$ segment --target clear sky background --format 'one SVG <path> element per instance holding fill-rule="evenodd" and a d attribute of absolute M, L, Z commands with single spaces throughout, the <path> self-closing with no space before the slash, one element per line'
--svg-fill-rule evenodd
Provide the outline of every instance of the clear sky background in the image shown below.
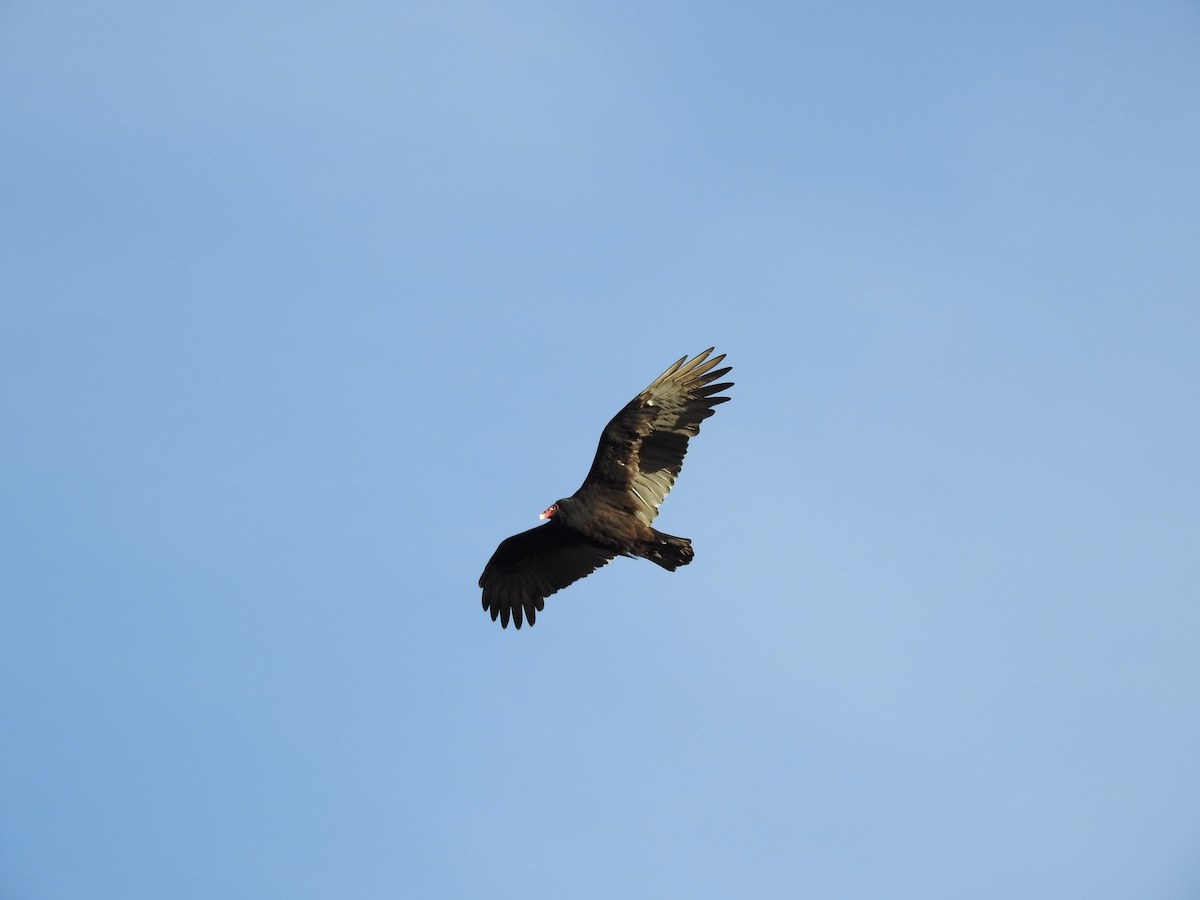
<path fill-rule="evenodd" d="M 17 3 L 0 6 L 0 891 L 5 900 L 472 897 L 1167 898 L 1200 897 L 1200 7 L 1191 2 L 207 3 Z M 674 359 L 716 344 L 734 366 L 732 400 L 707 422 L 658 524 L 695 540 L 696 562 L 674 574 L 622 559 L 549 600 L 534 629 L 503 631 L 482 612 L 476 581 L 494 546 L 583 479 L 603 423 Z"/>

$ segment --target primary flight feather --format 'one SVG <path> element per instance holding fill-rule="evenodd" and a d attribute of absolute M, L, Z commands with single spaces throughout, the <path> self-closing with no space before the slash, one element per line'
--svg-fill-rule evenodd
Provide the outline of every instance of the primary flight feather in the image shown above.
<path fill-rule="evenodd" d="M 546 597 L 587 575 L 619 555 L 645 558 L 672 572 L 694 558 L 690 540 L 656 531 L 651 525 L 681 469 L 690 438 L 698 434 L 701 421 L 715 413 L 714 407 L 731 399 L 717 394 L 733 386 L 731 382 L 712 383 L 731 371 L 731 367 L 717 368 L 725 355 L 710 357 L 714 347 L 688 360 L 686 356 L 676 362 L 616 414 L 602 432 L 594 460 L 582 485 L 572 496 L 557 501 L 540 515 L 547 523 L 501 541 L 480 577 L 483 607 L 506 628 L 511 618 L 518 629 L 524 620 L 533 625 Z"/>

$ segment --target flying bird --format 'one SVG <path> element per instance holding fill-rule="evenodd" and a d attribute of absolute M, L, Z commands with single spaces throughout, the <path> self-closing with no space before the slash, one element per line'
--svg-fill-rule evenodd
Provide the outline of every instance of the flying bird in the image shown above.
<path fill-rule="evenodd" d="M 593 463 L 582 485 L 572 496 L 556 501 L 539 516 L 548 522 L 501 541 L 480 577 L 483 608 L 506 629 L 511 618 L 519 630 L 524 619 L 532 626 L 547 597 L 598 569 L 618 555 L 645 558 L 671 572 L 693 559 L 691 540 L 659 532 L 650 526 L 681 469 L 690 438 L 698 435 L 701 422 L 715 412 L 714 407 L 731 399 L 718 393 L 733 386 L 731 382 L 712 384 L 730 371 L 732 367 L 715 368 L 724 358 L 724 354 L 709 358 L 713 347 L 689 360 L 685 357 L 676 362 L 616 414 L 602 432 Z"/>

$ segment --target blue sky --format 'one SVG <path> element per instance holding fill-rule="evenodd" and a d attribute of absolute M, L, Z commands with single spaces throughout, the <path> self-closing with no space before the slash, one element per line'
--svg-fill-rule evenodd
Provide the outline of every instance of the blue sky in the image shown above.
<path fill-rule="evenodd" d="M 1190 3 L 705 3 L 116 3 L 11 3 L 0 9 L 0 400 L 5 426 L 0 452 L 0 891 L 6 898 L 451 897 L 1193 898 L 1200 889 L 1200 516 L 1200 116 L 1200 12 Z M 674 359 L 715 344 L 734 366 L 732 399 L 706 424 L 658 524 L 695 541 L 696 562 L 674 574 L 622 559 L 549 600 L 534 629 L 502 631 L 481 612 L 476 579 L 495 545 L 580 483 L 606 419 Z"/>

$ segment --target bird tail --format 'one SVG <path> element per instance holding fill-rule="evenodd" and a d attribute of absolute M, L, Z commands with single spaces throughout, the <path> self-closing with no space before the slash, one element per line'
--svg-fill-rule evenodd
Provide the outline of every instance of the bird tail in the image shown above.
<path fill-rule="evenodd" d="M 694 553 L 689 539 L 669 535 L 658 531 L 653 531 L 654 536 L 652 540 L 643 545 L 640 555 L 669 571 L 674 571 L 677 567 L 686 565 L 692 561 Z"/>

